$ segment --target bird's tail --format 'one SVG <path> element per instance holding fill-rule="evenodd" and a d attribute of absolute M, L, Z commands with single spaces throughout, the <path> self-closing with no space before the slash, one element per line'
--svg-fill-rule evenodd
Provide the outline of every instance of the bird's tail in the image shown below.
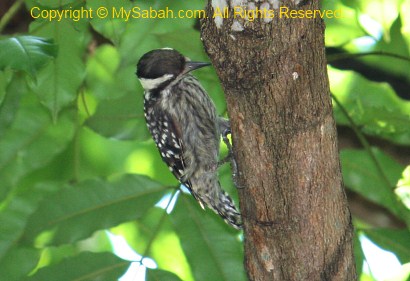
<path fill-rule="evenodd" d="M 212 202 L 210 207 L 213 210 L 223 218 L 226 223 L 237 229 L 242 229 L 242 220 L 240 212 L 238 211 L 229 195 L 223 190 L 221 188 L 221 191 L 219 195 L 219 200 L 216 200 Z"/>
<path fill-rule="evenodd" d="M 237 229 L 242 229 L 242 218 L 240 213 L 235 206 L 231 198 L 221 187 L 219 182 L 217 178 L 212 175 L 212 177 L 208 179 L 201 178 L 200 180 L 194 181 L 194 183 L 189 182 L 187 186 L 194 197 L 199 203 L 203 209 L 207 206 L 222 217 L 226 223 Z M 203 186 L 202 183 L 207 183 L 207 185 Z M 197 192 L 199 191 L 208 191 L 206 192 Z M 198 188 L 199 185 L 202 188 Z"/>

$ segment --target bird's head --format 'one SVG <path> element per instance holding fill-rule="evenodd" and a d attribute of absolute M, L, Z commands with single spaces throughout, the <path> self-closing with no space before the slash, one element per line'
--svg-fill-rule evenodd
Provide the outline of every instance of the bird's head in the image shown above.
<path fill-rule="evenodd" d="M 179 79 L 191 71 L 202 67 L 210 65 L 210 63 L 200 62 L 194 62 L 184 56 L 176 50 L 168 48 L 159 49 L 153 50 L 143 55 L 140 59 L 137 65 L 137 71 L 136 73 L 145 91 L 149 91 L 155 88 L 163 87 L 174 81 Z"/>

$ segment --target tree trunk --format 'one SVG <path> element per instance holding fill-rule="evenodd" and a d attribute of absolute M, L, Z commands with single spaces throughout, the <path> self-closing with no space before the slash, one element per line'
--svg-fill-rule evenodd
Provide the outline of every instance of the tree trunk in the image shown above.
<path fill-rule="evenodd" d="M 202 20 L 202 39 L 224 88 L 231 122 L 235 158 L 238 164 L 238 176 L 240 204 L 244 222 L 245 252 L 245 266 L 250 280 L 344 280 L 351 281 L 356 279 L 352 242 L 352 226 L 340 170 L 335 124 L 333 119 L 324 48 L 324 25 L 321 19 L 279 18 L 279 9 L 274 9 L 274 19 L 261 18 L 250 21 L 237 15 L 235 20 L 232 4 L 239 1 L 212 0 L 207 5 L 208 18 Z M 290 9 L 319 10 L 318 1 L 304 1 L 309 3 L 298 6 L 288 1 Z M 245 0 L 241 4 L 248 8 L 274 8 L 267 2 L 249 3 Z M 223 5 L 229 5 L 229 18 L 212 18 L 213 12 L 223 11 Z"/>

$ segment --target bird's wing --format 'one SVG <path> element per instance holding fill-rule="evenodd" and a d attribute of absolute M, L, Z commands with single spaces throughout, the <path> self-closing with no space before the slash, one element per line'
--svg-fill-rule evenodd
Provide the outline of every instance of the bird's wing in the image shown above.
<path fill-rule="evenodd" d="M 204 202 L 195 193 L 192 188 L 192 185 L 190 181 L 186 176 L 186 168 L 184 156 L 184 145 L 182 135 L 181 125 L 176 118 L 165 112 L 156 112 L 156 125 L 149 127 L 154 140 L 163 160 L 168 166 L 170 170 L 177 179 L 188 188 L 191 193 L 200 204 L 203 209 L 204 207 Z"/>
<path fill-rule="evenodd" d="M 167 163 L 171 171 L 177 179 L 183 182 L 183 178 L 185 174 L 185 166 L 183 154 L 184 149 L 184 145 L 182 139 L 182 134 L 180 126 L 176 121 L 176 120 L 169 115 L 164 113 L 160 118 L 164 119 L 160 121 L 161 126 L 159 126 L 160 136 L 158 140 L 156 140 L 156 144 L 161 154 L 162 159 Z"/>

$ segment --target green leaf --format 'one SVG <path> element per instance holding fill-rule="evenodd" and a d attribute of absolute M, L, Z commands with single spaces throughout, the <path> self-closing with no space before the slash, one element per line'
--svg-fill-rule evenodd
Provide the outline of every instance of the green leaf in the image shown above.
<path fill-rule="evenodd" d="M 86 78 L 87 85 L 92 94 L 99 99 L 113 99 L 118 98 L 126 94 L 126 89 L 123 89 L 123 85 L 127 83 L 117 76 L 117 72 L 119 67 L 120 59 L 117 49 L 110 45 L 103 45 L 96 49 L 93 55 L 87 60 L 87 72 L 88 74 Z M 132 79 L 136 82 L 136 76 L 133 75 Z"/>
<path fill-rule="evenodd" d="M 99 33 L 106 38 L 110 40 L 116 45 L 119 45 L 121 37 L 126 27 L 126 25 L 130 23 L 126 19 L 124 15 L 121 11 L 129 12 L 133 6 L 133 2 L 126 0 L 118 0 L 114 1 L 106 0 L 87 0 L 87 9 L 91 9 L 97 13 L 101 7 L 106 9 L 108 17 L 104 20 L 97 16 L 93 17 L 90 22 L 92 27 Z M 123 15 L 121 16 L 114 16 L 116 15 Z M 142 2 L 137 4 L 143 4 Z"/>
<path fill-rule="evenodd" d="M 0 200 L 4 199 L 6 195 L 22 176 L 42 167 L 48 163 L 67 146 L 74 133 L 74 126 L 72 118 L 72 112 L 64 112 L 56 123 L 53 123 L 46 110 L 35 101 L 30 100 L 36 98 L 33 96 L 27 96 L 21 102 L 20 107 L 9 129 L 4 133 L 0 139 L 0 177 L 2 181 L 0 188 Z"/>
<path fill-rule="evenodd" d="M 408 70 L 410 66 L 410 50 L 409 46 L 406 42 L 405 36 L 402 31 L 403 29 L 401 21 L 403 17 L 397 17 L 390 29 L 390 38 L 377 41 L 377 42 L 372 50 L 390 53 L 400 55 L 403 57 L 407 58 L 407 60 L 383 56 L 367 56 L 362 58 L 361 60 L 372 67 L 376 67 L 381 70 L 394 75 L 398 77 L 396 78 L 402 80 L 409 82 L 410 80 L 410 73 Z"/>
<path fill-rule="evenodd" d="M 53 0 L 34 0 L 35 5 L 37 6 L 51 8 L 57 8 L 62 7 L 69 4 L 77 2 L 77 0 L 61 0 L 57 1 Z"/>
<path fill-rule="evenodd" d="M 90 128 L 99 134 L 108 138 L 111 138 L 123 140 L 135 139 L 140 140 L 145 140 L 149 138 L 149 133 L 146 127 L 143 111 L 143 97 L 138 97 L 133 93 L 114 100 L 104 100 L 100 102 L 94 115 L 87 120 L 85 124 Z"/>
<path fill-rule="evenodd" d="M 3 262 L 7 253 L 11 248 L 17 244 L 21 234 L 24 232 L 24 228 L 30 214 L 34 212 L 33 207 L 34 209 L 33 203 L 25 198 L 14 197 L 12 201 L 7 208 L 0 213 L 0 222 L 2 226 L 0 233 L 0 262 Z"/>
<path fill-rule="evenodd" d="M 355 39 L 366 35 L 357 18 L 357 10 L 351 8 L 344 5 L 339 1 L 321 1 L 322 10 L 323 9 L 334 11 L 341 11 L 341 18 L 331 18 L 325 17 L 324 20 L 326 25 L 325 36 L 325 42 L 327 47 L 334 46 L 340 46 L 349 42 Z"/>
<path fill-rule="evenodd" d="M 159 268 L 177 274 L 182 279 L 186 281 L 189 280 L 194 280 L 192 274 L 191 270 L 181 245 L 179 238 L 173 229 L 172 224 L 170 221 L 170 216 L 162 211 L 162 215 L 166 217 L 158 217 L 154 214 L 146 217 L 139 221 L 139 229 L 145 232 L 145 234 L 148 239 L 148 243 L 153 236 L 157 238 L 150 248 L 148 255 L 154 259 Z M 160 227 L 161 231 L 159 231 L 155 228 Z M 158 224 L 161 220 L 161 225 Z M 147 245 L 145 245 L 144 252 Z M 155 221 L 149 221 L 150 219 Z"/>
<path fill-rule="evenodd" d="M 357 231 L 355 231 L 354 234 L 353 242 L 354 248 L 354 255 L 356 267 L 357 276 L 360 276 L 363 270 L 363 265 L 365 258 L 363 250 L 361 244 Z"/>
<path fill-rule="evenodd" d="M 410 234 L 409 230 L 378 229 L 364 229 L 363 232 L 373 241 L 379 246 L 386 250 L 394 253 L 399 259 L 402 264 L 410 262 Z"/>
<path fill-rule="evenodd" d="M 33 214 L 28 223 L 25 234 L 25 240 L 30 243 L 41 233 L 47 230 L 52 230 L 50 241 L 42 242 L 47 244 L 58 245 L 75 242 L 90 236 L 96 230 L 109 228 L 117 225 L 123 222 L 133 220 L 145 215 L 148 210 L 156 204 L 166 191 L 165 187 L 145 177 L 137 175 L 127 175 L 112 183 L 99 180 L 90 180 L 80 183 L 75 186 L 66 189 L 43 200 L 39 209 Z"/>
<path fill-rule="evenodd" d="M 390 29 L 389 38 L 384 37 L 377 40 L 371 45 L 365 48 L 354 42 L 344 45 L 344 48 L 352 53 L 375 52 L 398 55 L 401 58 L 378 54 L 361 56 L 356 58 L 360 64 L 365 64 L 360 67 L 369 75 L 373 78 L 380 80 L 384 78 L 384 73 L 391 79 L 395 79 L 396 87 L 400 82 L 404 85 L 410 81 L 410 73 L 408 70 L 410 66 L 409 57 L 410 59 L 410 50 L 402 30 L 401 17 L 398 17 L 393 23 Z M 372 68 L 377 69 L 377 72 L 371 75 Z"/>
<path fill-rule="evenodd" d="M 28 89 L 23 76 L 18 74 L 16 74 L 9 83 L 6 88 L 5 96 L 3 101 L 0 105 L 0 139 L 7 131 L 7 130 L 11 125 L 18 111 L 19 106 L 21 98 L 24 94 L 28 92 Z"/>
<path fill-rule="evenodd" d="M 1 108 L 2 104 L 4 101 L 7 91 L 6 89 L 8 88 L 14 75 L 13 76 L 14 71 L 10 70 L 6 70 L 4 71 L 0 71 L 0 106 Z"/>
<path fill-rule="evenodd" d="M 34 269 L 38 262 L 40 255 L 40 251 L 36 249 L 32 248 L 16 248 L 8 254 L 5 258 L 0 261 L 0 268 L 1 276 L 2 280 L 13 281 L 19 281 Z"/>
<path fill-rule="evenodd" d="M 70 281 L 76 280 L 77 281 L 108 281 L 117 280 L 129 266 L 130 262 L 121 259 L 110 253 L 95 253 L 85 252 L 74 257 L 63 260 L 60 264 L 52 265 L 42 268 L 32 276 L 25 279 L 27 281 L 43 281 L 47 280 Z"/>
<path fill-rule="evenodd" d="M 139 253 L 150 257 L 155 260 L 156 263 L 160 269 L 171 272 L 178 275 L 184 281 L 193 280 L 188 263 L 181 247 L 178 237 L 174 231 L 168 215 L 164 209 L 157 207 L 151 209 L 141 218 L 134 222 L 123 224 L 111 230 L 115 234 L 120 235 L 126 239 L 129 245 Z M 160 201 L 169 199 L 168 194 Z M 155 239 L 154 243 L 151 242 L 154 237 Z M 148 247 L 149 247 L 149 251 L 147 252 Z M 161 279 L 165 280 L 169 279 Z"/>
<path fill-rule="evenodd" d="M 243 266 L 243 254 L 242 243 L 239 241 L 238 234 L 234 229 L 229 227 L 220 217 L 210 212 L 204 212 L 196 201 L 191 196 L 181 195 L 174 210 L 170 216 L 171 220 L 180 239 L 182 247 L 189 263 L 196 281 L 209 280 L 226 280 L 228 281 L 233 280 L 238 281 L 243 280 L 247 280 Z"/>
<path fill-rule="evenodd" d="M 341 1 L 354 9 L 358 9 L 361 13 L 366 15 L 378 22 L 382 25 L 386 36 L 388 39 L 388 33 L 391 26 L 398 16 L 400 6 L 403 0 L 393 0 L 389 1 L 379 0 L 366 1 L 346 0 Z"/>
<path fill-rule="evenodd" d="M 331 84 L 331 91 L 337 97 L 357 126 L 361 128 L 364 133 L 384 138 L 399 144 L 410 144 L 410 126 L 407 125 L 410 123 L 410 101 L 405 101 L 399 98 L 394 92 L 388 84 L 382 83 L 371 82 L 363 78 L 355 72 L 349 71 L 340 71 L 329 67 L 329 76 Z M 335 117 L 338 124 L 349 125 L 348 121 L 343 113 L 336 104 L 334 110 Z"/>
<path fill-rule="evenodd" d="M 25 192 L 19 189 L 19 194 L 14 196 L 8 205 L 3 204 L 3 209 L 0 214 L 0 243 L 0 271 L 4 280 L 20 280 L 34 269 L 38 264 L 40 257 L 40 250 L 29 247 L 22 247 L 21 240 L 27 222 L 30 215 L 34 212 L 43 196 L 58 189 L 58 183 L 49 183 L 42 183 L 33 185 Z"/>
<path fill-rule="evenodd" d="M 381 167 L 385 174 L 390 185 L 388 186 L 385 180 L 377 169 L 373 160 L 367 152 L 363 150 L 357 150 L 345 149 L 340 152 L 343 177 L 344 182 L 348 188 L 356 192 L 371 201 L 385 207 L 400 218 L 410 223 L 410 213 L 398 199 L 394 192 L 394 188 L 399 179 L 404 167 L 403 167 L 379 150 L 373 148 L 372 150 Z"/>
<path fill-rule="evenodd" d="M 162 235 L 161 232 L 165 232 L 165 235 L 170 232 L 170 224 L 168 220 L 163 218 L 168 215 L 164 209 L 157 207 L 151 209 L 142 217 L 135 221 L 119 225 L 119 226 L 110 230 L 115 234 L 120 235 L 126 239 L 129 245 L 139 253 L 144 253 L 146 250 L 153 236 L 157 237 Z M 160 243 L 161 239 L 160 237 L 156 239 L 155 244 Z M 151 253 L 146 253 L 149 255 Z M 159 226 L 160 231 L 158 229 Z"/>
<path fill-rule="evenodd" d="M 204 61 L 209 59 L 203 50 L 203 46 L 200 40 L 191 40 L 187 41 L 186 38 L 200 38 L 200 32 L 192 28 L 187 28 L 161 33 L 154 33 L 153 35 L 161 45 L 170 47 L 175 49 L 179 51 L 193 60 L 198 61 Z"/>
<path fill-rule="evenodd" d="M 0 230 L 0 261 L 2 261 L 7 253 L 14 245 L 18 243 L 19 235 L 23 233 L 24 227 L 29 215 L 33 212 L 26 204 L 29 203 L 24 200 L 15 197 L 13 201 L 0 213 L 0 222 L 2 226 Z"/>
<path fill-rule="evenodd" d="M 170 281 L 182 281 L 178 276 L 168 271 L 161 270 L 155 269 L 147 269 L 147 276 L 146 274 L 147 279 L 145 280 L 150 281 L 161 281 L 165 280 Z"/>
<path fill-rule="evenodd" d="M 96 10 L 101 7 L 107 8 L 108 12 L 108 16 L 105 21 L 95 16 L 91 21 L 91 24 L 94 29 L 112 42 L 120 47 L 120 53 L 124 55 L 124 59 L 132 58 L 135 66 L 136 60 L 133 58 L 138 58 L 142 51 L 149 46 L 157 45 L 157 48 L 166 46 L 161 46 L 153 39 L 152 35 L 156 33 L 165 33 L 171 31 L 180 30 L 189 27 L 193 27 L 197 19 L 190 17 L 178 17 L 178 11 L 181 10 L 187 11 L 204 8 L 203 3 L 196 1 L 183 2 L 179 1 L 165 0 L 152 3 L 141 1 L 136 5 L 125 0 L 110 1 L 110 0 L 91 0 L 87 2 L 87 7 Z M 158 11 L 162 9 L 167 9 L 172 11 L 174 18 L 137 18 L 146 10 L 151 9 Z M 129 19 L 125 14 L 130 12 Z M 186 43 L 190 41 L 185 38 Z"/>
<path fill-rule="evenodd" d="M 406 17 L 407 11 L 409 11 L 410 9 L 410 2 L 408 1 L 406 1 L 402 3 L 401 10 L 401 16 L 400 18 L 402 22 L 403 27 L 402 28 L 403 37 L 407 44 L 405 45 L 410 46 L 410 19 L 407 15 Z"/>
<path fill-rule="evenodd" d="M 57 55 L 57 47 L 52 40 L 34 36 L 18 36 L 2 39 L 0 39 L 0 50 L 2 50 L 0 54 L 0 69 L 3 69 L 7 67 L 17 70 L 21 70 L 26 72 L 33 76 L 37 74 L 38 70 L 42 67 L 54 57 Z"/>
<path fill-rule="evenodd" d="M 397 187 L 395 190 L 395 192 L 400 199 L 406 207 L 410 210 L 410 166 L 407 166 L 404 170 L 402 176 L 402 177 L 398 182 Z"/>
<path fill-rule="evenodd" d="M 33 91 L 37 94 L 41 101 L 49 110 L 54 120 L 56 120 L 60 111 L 65 107 L 70 104 L 76 99 L 79 88 L 83 82 L 85 74 L 85 67 L 82 58 L 84 54 L 86 42 L 86 38 L 87 33 L 83 31 L 81 33 L 82 22 L 78 22 L 74 25 L 71 19 L 63 20 L 59 21 L 43 22 L 37 20 L 30 25 L 30 29 L 37 35 L 44 36 L 48 36 L 52 35 L 54 40 L 59 46 L 59 54 L 53 62 L 42 69 L 38 76 L 38 82 L 32 86 Z"/>

